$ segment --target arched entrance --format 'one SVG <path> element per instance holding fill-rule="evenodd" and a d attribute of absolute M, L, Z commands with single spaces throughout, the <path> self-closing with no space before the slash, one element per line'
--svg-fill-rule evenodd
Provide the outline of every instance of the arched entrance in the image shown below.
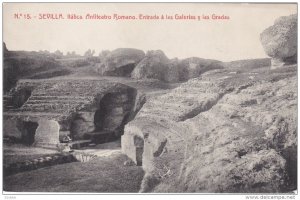
<path fill-rule="evenodd" d="M 84 140 L 91 139 L 95 143 L 103 143 L 115 140 L 120 138 L 123 133 L 125 124 L 129 121 L 134 109 L 135 104 L 136 90 L 132 88 L 126 88 L 124 89 L 110 92 L 105 94 L 100 100 L 98 104 L 97 109 L 93 112 L 82 111 L 77 113 L 71 124 L 70 128 L 70 132 L 73 140 Z"/>
<path fill-rule="evenodd" d="M 107 93 L 101 100 L 99 104 L 99 109 L 96 110 L 94 117 L 95 130 L 97 133 L 94 137 L 99 143 L 111 141 L 119 138 L 123 133 L 124 126 L 131 112 L 133 107 L 133 103 L 132 99 L 128 93 Z"/>
<path fill-rule="evenodd" d="M 35 140 L 35 136 L 36 130 L 38 126 L 38 123 L 34 122 L 23 122 L 22 138 L 21 142 L 24 144 L 28 145 L 32 145 L 33 144 Z"/>

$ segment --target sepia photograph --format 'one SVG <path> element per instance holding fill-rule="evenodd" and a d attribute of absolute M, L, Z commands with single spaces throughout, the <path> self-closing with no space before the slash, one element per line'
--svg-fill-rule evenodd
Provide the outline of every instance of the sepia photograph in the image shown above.
<path fill-rule="evenodd" d="M 281 199 L 297 199 L 297 169 L 298 85 L 297 66 L 298 6 L 297 2 L 285 3 L 161 3 L 157 2 L 147 3 L 65 3 L 24 3 L 3 2 L 2 8 L 2 195 L 35 194 L 49 195 L 58 193 L 71 194 L 184 194 L 211 195 L 234 194 L 249 195 L 241 199 L 270 199 L 280 194 Z M 6 199 L 17 199 L 19 196 L 6 196 Z"/>

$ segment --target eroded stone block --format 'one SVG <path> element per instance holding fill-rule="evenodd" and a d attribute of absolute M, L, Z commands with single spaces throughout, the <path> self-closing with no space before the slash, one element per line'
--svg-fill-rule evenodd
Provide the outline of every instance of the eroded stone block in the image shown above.
<path fill-rule="evenodd" d="M 52 147 L 50 146 L 56 147 L 56 146 L 59 142 L 59 131 L 60 127 L 58 122 L 54 120 L 50 120 L 42 119 L 38 121 L 38 127 L 36 131 L 34 144 L 35 146 L 48 147 Z"/>
<path fill-rule="evenodd" d="M 143 149 L 142 140 L 141 138 L 137 139 L 138 136 L 135 136 L 131 134 L 126 134 L 122 136 L 121 140 L 122 152 L 126 154 L 130 159 L 132 159 L 135 164 L 140 166 L 142 165 Z"/>

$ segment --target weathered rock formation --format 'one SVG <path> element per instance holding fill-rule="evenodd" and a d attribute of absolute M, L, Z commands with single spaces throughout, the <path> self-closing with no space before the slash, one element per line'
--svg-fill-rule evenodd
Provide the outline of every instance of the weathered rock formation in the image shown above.
<path fill-rule="evenodd" d="M 270 71 L 268 67 L 245 69 L 239 73 L 232 73 L 232 69 L 229 68 L 207 72 L 199 78 L 190 80 L 167 94 L 157 97 L 148 99 L 134 120 L 125 125 L 125 133 L 122 137 L 122 151 L 128 155 L 135 163 L 142 165 L 146 173 L 142 185 L 141 192 L 278 192 L 286 192 L 296 189 L 297 165 L 297 80 L 296 65 Z"/>
<path fill-rule="evenodd" d="M 145 58 L 136 66 L 131 75 L 131 77 L 137 79 L 150 78 L 155 79 L 162 80 L 166 79 L 164 77 L 166 73 L 167 64 L 169 63 L 169 60 L 165 54 L 161 50 L 157 50 L 155 51 L 148 51 L 146 54 Z"/>
<path fill-rule="evenodd" d="M 265 51 L 268 56 L 272 57 L 272 68 L 280 67 L 286 64 L 291 64 L 297 62 L 297 14 L 293 14 L 295 15 L 286 16 L 278 18 L 275 22 L 274 25 L 268 28 L 261 33 L 260 38 Z"/>
<path fill-rule="evenodd" d="M 49 80 L 41 80 L 37 81 L 29 80 L 20 80 L 15 88 L 6 96 L 6 100 L 4 106 L 4 137 L 11 137 L 18 141 L 31 145 L 43 146 L 47 147 L 54 146 L 59 142 L 59 136 L 69 135 L 75 139 L 91 139 L 101 143 L 110 137 L 119 137 L 123 132 L 123 128 L 126 123 L 131 120 L 142 105 L 135 101 L 141 99 L 141 95 L 133 88 L 122 84 L 101 80 Z M 22 101 L 18 100 L 18 104 L 13 104 L 15 97 L 19 97 Z M 23 93 L 25 96 L 21 97 Z M 25 91 L 31 91 L 26 93 Z"/>
<path fill-rule="evenodd" d="M 3 68 L 3 87 L 4 93 L 9 92 L 10 89 L 16 86 L 17 81 L 20 79 L 32 79 L 51 78 L 51 77 L 67 75 L 72 73 L 70 69 L 66 66 L 64 66 L 59 62 L 53 58 L 47 55 L 37 52 L 15 51 L 6 51 L 4 45 Z"/>
<path fill-rule="evenodd" d="M 171 59 L 165 66 L 165 68 L 163 74 L 162 78 L 163 77 L 162 81 L 163 81 L 167 83 L 173 83 L 180 82 L 180 81 L 182 74 L 181 72 L 183 71 L 181 65 L 179 65 L 179 61 L 176 57 L 175 59 Z"/>
<path fill-rule="evenodd" d="M 136 65 L 144 58 L 145 54 L 142 50 L 126 48 L 120 48 L 110 52 L 104 57 L 102 62 L 97 66 L 98 70 L 98 71 L 101 75 L 110 76 L 130 76 L 131 73 Z"/>
<path fill-rule="evenodd" d="M 190 57 L 192 58 L 187 58 L 180 61 L 180 68 L 181 70 L 179 79 L 181 80 L 179 81 L 186 81 L 192 78 L 194 78 L 198 77 L 205 72 L 211 70 L 218 69 L 222 69 L 223 67 L 223 63 L 219 61 L 215 60 L 206 59 L 195 57 Z"/>
<path fill-rule="evenodd" d="M 219 69 L 223 68 L 222 62 L 214 60 L 205 59 L 194 57 L 181 60 L 177 59 L 168 59 L 166 55 L 160 50 L 154 51 L 148 51 L 145 58 L 137 65 L 131 75 L 132 78 L 139 79 L 143 79 L 147 78 L 156 79 L 169 83 L 173 83 L 185 81 L 189 80 L 191 78 L 199 77 L 203 73 L 210 70 Z"/>

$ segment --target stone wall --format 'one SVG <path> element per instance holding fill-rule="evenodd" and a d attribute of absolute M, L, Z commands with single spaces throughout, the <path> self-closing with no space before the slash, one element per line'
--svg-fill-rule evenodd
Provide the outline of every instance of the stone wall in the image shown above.
<path fill-rule="evenodd" d="M 123 132 L 123 126 L 134 116 L 138 103 L 136 101 L 137 93 L 136 89 L 130 87 L 122 84 L 107 81 L 91 80 L 34 80 L 21 80 L 14 89 L 10 92 L 10 98 L 6 99 L 10 101 L 5 103 L 10 104 L 21 91 L 27 91 L 29 88 L 31 92 L 20 107 L 16 106 L 7 107 L 7 109 L 4 113 L 4 136 L 13 137 L 22 142 L 27 133 L 28 128 L 23 128 L 28 123 L 35 123 L 40 126 L 30 132 L 37 138 L 35 145 L 44 144 L 44 146 L 56 144 L 66 135 L 72 135 L 75 139 L 87 139 L 84 137 L 93 135 L 102 132 L 113 132 L 119 137 Z M 100 124 L 96 119 L 99 114 L 104 116 Z"/>

